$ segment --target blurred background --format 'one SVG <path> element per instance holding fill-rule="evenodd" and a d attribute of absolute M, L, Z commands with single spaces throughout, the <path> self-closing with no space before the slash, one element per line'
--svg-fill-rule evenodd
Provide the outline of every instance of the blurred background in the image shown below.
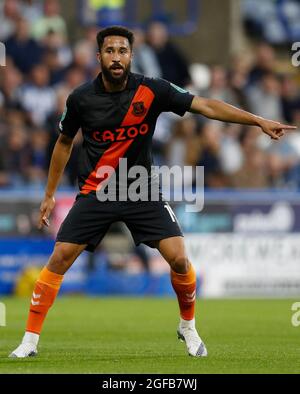
<path fill-rule="evenodd" d="M 58 124 L 68 95 L 74 88 L 98 75 L 96 33 L 109 24 L 122 24 L 134 29 L 136 37 L 133 71 L 152 77 L 162 77 L 198 95 L 222 100 L 261 116 L 300 127 L 300 67 L 292 66 L 292 44 L 300 40 L 300 0 L 187 0 L 175 1 L 139 0 L 0 0 L 0 40 L 6 46 L 6 67 L 0 67 L 0 294 L 29 295 L 39 270 L 46 262 L 53 248 L 55 234 L 71 206 L 77 191 L 76 177 L 81 141 L 80 131 L 76 137 L 74 149 L 57 196 L 50 229 L 37 230 L 36 224 L 45 185 L 51 153 L 58 135 Z M 184 203 L 171 203 L 184 231 L 189 255 L 197 270 L 200 297 L 280 297 L 300 295 L 300 136 L 298 131 L 291 133 L 279 143 L 273 143 L 256 128 L 222 123 L 189 114 L 183 118 L 167 113 L 160 116 L 154 138 L 154 159 L 156 165 L 205 166 L 205 207 L 201 213 L 186 213 Z M 62 293 L 86 293 L 96 295 L 120 294 L 169 296 L 173 295 L 169 279 L 169 267 L 157 252 L 146 247 L 135 248 L 126 227 L 119 223 L 114 225 L 94 255 L 83 253 L 66 275 Z M 190 178 L 190 188 L 195 191 L 195 180 Z"/>

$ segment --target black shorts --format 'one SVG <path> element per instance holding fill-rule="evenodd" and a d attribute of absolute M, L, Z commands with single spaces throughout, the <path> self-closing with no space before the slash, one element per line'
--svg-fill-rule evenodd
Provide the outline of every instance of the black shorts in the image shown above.
<path fill-rule="evenodd" d="M 143 243 L 154 248 L 153 241 L 158 241 L 166 238 L 178 236 L 183 236 L 181 229 L 172 209 L 166 201 L 139 201 L 111 202 L 107 201 L 103 202 L 98 201 L 95 195 L 88 195 L 84 196 L 79 194 L 76 198 L 75 202 L 61 226 L 57 235 L 56 241 L 80 244 L 87 244 L 86 251 L 93 252 L 104 237 L 112 223 L 120 221 L 125 223 L 130 231 L 136 245 Z"/>

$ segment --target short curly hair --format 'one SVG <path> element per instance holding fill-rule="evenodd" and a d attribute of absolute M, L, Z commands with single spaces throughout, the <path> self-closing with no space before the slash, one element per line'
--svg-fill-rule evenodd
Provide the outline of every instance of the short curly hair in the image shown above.
<path fill-rule="evenodd" d="M 131 50 L 133 48 L 134 40 L 134 36 L 133 32 L 126 28 L 122 26 L 110 26 L 98 32 L 97 37 L 97 42 L 99 50 L 100 51 L 101 51 L 104 41 L 105 38 L 109 36 L 119 36 L 127 38 L 129 42 Z"/>

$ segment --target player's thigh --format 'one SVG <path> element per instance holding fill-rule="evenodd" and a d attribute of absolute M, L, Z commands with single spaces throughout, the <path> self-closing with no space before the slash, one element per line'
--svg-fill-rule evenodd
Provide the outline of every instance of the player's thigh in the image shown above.
<path fill-rule="evenodd" d="M 86 248 L 86 244 L 77 244 L 61 242 L 56 242 L 53 252 L 48 262 L 47 267 L 50 271 L 59 274 L 63 275 L 71 266 L 77 258 L 82 252 Z"/>
<path fill-rule="evenodd" d="M 115 205 L 111 203 L 99 202 L 94 196 L 81 196 L 76 199 L 76 201 L 61 225 L 56 237 L 56 241 L 58 242 L 83 245 L 86 244 L 86 250 L 93 252 L 106 233 L 111 223 L 115 221 L 117 217 L 117 211 Z"/>

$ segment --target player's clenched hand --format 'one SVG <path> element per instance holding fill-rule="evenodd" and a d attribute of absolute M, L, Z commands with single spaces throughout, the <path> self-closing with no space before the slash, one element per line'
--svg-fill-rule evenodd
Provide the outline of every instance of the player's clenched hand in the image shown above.
<path fill-rule="evenodd" d="M 40 208 L 40 215 L 39 219 L 38 228 L 41 229 L 42 227 L 42 225 L 44 225 L 48 227 L 50 225 L 49 218 L 50 215 L 55 205 L 55 201 L 54 197 L 48 197 L 46 196 L 42 202 Z"/>
<path fill-rule="evenodd" d="M 259 125 L 265 134 L 269 135 L 272 139 L 276 140 L 280 140 L 280 138 L 284 136 L 286 131 L 298 129 L 296 128 L 298 127 L 282 124 L 279 122 L 272 121 L 264 119 L 259 120 Z"/>

